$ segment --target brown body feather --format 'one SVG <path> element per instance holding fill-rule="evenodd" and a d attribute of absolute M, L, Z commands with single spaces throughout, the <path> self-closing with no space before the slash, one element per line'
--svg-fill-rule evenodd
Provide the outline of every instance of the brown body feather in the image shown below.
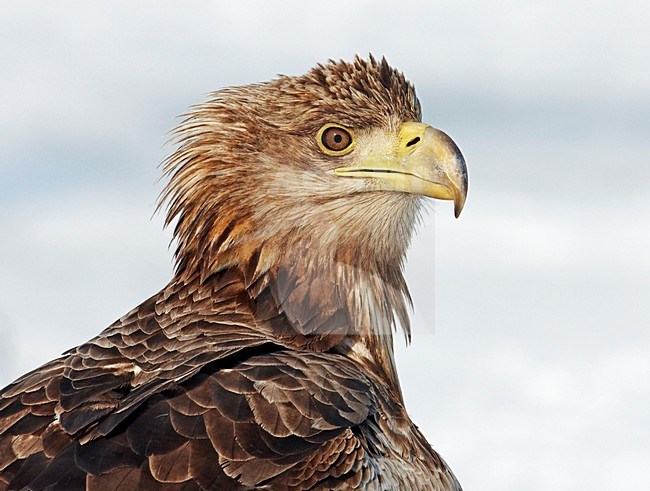
<path fill-rule="evenodd" d="M 418 212 L 420 197 L 401 193 L 360 193 L 330 183 L 322 171 L 329 164 L 314 142 L 313 133 L 332 119 L 360 133 L 395 128 L 402 122 L 421 119 L 413 87 L 384 62 L 357 60 L 353 63 L 329 63 L 301 77 L 282 77 L 273 82 L 218 91 L 210 101 L 197 107 L 178 129 L 179 147 L 166 164 L 171 180 L 162 198 L 169 204 L 168 224 L 176 220 L 177 270 L 170 284 L 96 337 L 4 388 L 0 398 L 0 489 L 216 489 L 409 489 L 458 490 L 458 481 L 405 413 L 393 359 L 392 333 L 398 323 L 409 333 L 407 310 L 408 295 L 402 273 L 403 260 Z"/>

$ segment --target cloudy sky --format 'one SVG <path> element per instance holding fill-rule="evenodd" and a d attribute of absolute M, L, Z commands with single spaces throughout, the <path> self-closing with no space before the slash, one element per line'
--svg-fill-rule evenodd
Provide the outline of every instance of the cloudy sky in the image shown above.
<path fill-rule="evenodd" d="M 176 117 L 216 88 L 271 79 L 276 73 L 300 74 L 318 62 L 372 52 L 386 57 L 416 84 L 427 122 L 448 132 L 464 151 L 470 172 L 470 194 L 461 219 L 455 220 L 448 202 L 433 206 L 411 249 L 407 273 L 415 302 L 413 346 L 398 346 L 400 372 L 410 413 L 468 490 L 650 490 L 650 59 L 649 8 L 647 1 L 605 2 L 531 1 L 455 2 L 329 2 L 3 2 L 0 14 L 0 385 L 89 338 L 163 286 L 171 275 L 170 235 L 153 209 L 160 189 L 158 163 L 169 153 L 165 133 L 179 121 Z"/>

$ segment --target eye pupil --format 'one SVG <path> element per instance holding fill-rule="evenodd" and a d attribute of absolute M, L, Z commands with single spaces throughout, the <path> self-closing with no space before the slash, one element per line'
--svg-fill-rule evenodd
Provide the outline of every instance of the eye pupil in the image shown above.
<path fill-rule="evenodd" d="M 349 131 L 341 127 L 331 126 L 324 129 L 321 134 L 321 142 L 324 150 L 334 152 L 342 152 L 350 147 L 353 142 L 353 138 Z"/>

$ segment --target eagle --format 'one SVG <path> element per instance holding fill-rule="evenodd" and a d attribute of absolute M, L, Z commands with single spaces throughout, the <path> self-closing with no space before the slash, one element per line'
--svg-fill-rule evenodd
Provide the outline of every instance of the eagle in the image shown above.
<path fill-rule="evenodd" d="M 218 89 L 189 111 L 174 132 L 175 149 L 162 166 L 168 182 L 159 199 L 176 244 L 174 276 L 164 288 L 91 339 L 18 379 L 0 392 L 0 490 L 253 490 L 461 490 L 456 477 L 406 414 L 393 353 L 393 335 L 401 329 L 410 340 L 409 310 L 411 302 L 403 272 L 408 245 L 427 197 L 453 201 L 456 218 L 462 210 L 467 194 L 467 169 L 459 148 L 445 133 L 421 122 L 421 108 L 413 85 L 384 59 L 355 57 L 351 62 L 330 60 L 299 76 L 280 76 L 268 82 Z"/>

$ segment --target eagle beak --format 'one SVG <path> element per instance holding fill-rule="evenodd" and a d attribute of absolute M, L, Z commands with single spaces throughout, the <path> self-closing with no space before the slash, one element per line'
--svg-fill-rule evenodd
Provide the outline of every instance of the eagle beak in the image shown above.
<path fill-rule="evenodd" d="M 367 152 L 366 157 L 351 166 L 338 168 L 334 171 L 336 175 L 343 177 L 364 178 L 372 180 L 377 190 L 405 192 L 445 200 L 454 200 L 455 217 L 459 216 L 465 203 L 468 186 L 467 171 L 464 159 L 459 149 L 450 137 L 443 132 L 423 123 L 407 122 L 402 124 L 398 133 L 396 145 L 392 145 L 392 149 L 380 157 L 374 152 Z"/>

